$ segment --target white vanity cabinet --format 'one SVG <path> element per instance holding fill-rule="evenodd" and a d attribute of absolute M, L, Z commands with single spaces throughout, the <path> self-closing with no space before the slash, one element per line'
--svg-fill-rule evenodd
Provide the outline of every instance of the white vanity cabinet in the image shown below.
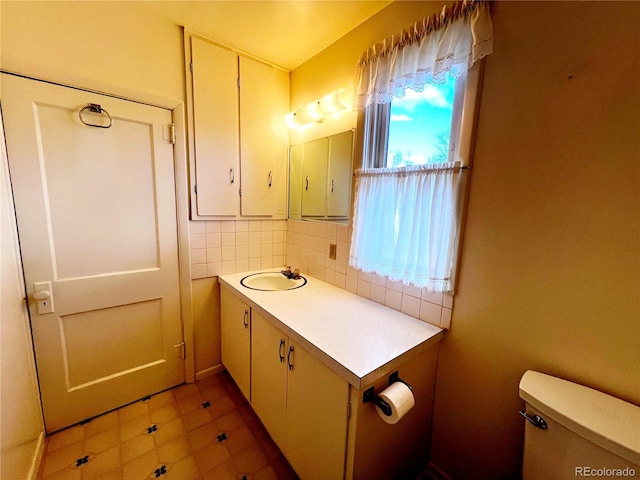
<path fill-rule="evenodd" d="M 251 395 L 251 376 L 250 372 L 251 366 L 250 360 L 251 356 L 251 307 L 223 287 L 221 291 L 221 356 L 222 362 L 246 398 L 250 401 Z"/>
<path fill-rule="evenodd" d="M 391 478 L 416 478 L 425 467 L 428 456 L 438 345 L 443 336 L 442 330 L 311 277 L 303 287 L 285 291 L 262 291 L 243 287 L 242 278 L 255 272 L 220 275 L 223 323 L 222 340 L 223 363 L 250 402 L 251 406 L 291 465 L 302 480 L 387 480 Z M 365 392 L 372 387 L 375 395 L 387 388 L 393 373 L 413 387 L 415 405 L 397 424 L 388 424 L 381 418 L 372 402 L 365 402 Z M 247 329 L 243 320 L 247 309 L 250 320 Z M 233 333 L 227 319 L 236 318 Z M 249 348 L 245 334 L 236 330 L 250 331 Z"/>
<path fill-rule="evenodd" d="M 314 357 L 299 344 L 290 338 L 254 310 L 252 328 L 252 360 L 251 380 L 252 390 L 251 405 L 269 433 L 300 477 L 304 479 L 343 479 L 346 450 L 349 396 L 349 384 Z"/>
<path fill-rule="evenodd" d="M 286 211 L 286 183 L 288 132 L 282 121 L 288 109 L 289 81 L 287 72 L 196 36 L 185 33 L 185 54 L 189 61 L 187 72 L 190 145 L 191 213 L 192 219 L 219 217 L 255 216 L 284 218 Z"/>

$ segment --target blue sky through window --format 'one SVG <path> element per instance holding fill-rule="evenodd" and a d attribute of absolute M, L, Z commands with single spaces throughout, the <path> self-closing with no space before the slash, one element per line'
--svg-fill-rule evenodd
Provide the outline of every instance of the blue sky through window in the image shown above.
<path fill-rule="evenodd" d="M 453 108 L 455 86 L 456 82 L 454 78 L 447 77 L 447 83 L 440 85 L 427 84 L 422 92 L 416 92 L 407 88 L 404 98 L 394 98 L 391 107 L 391 113 L 387 162 L 387 167 L 394 167 L 447 161 L 446 153 L 448 148 Z"/>

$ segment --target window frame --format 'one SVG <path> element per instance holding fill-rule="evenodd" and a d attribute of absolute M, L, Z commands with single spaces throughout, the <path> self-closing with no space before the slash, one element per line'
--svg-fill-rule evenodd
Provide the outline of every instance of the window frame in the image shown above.
<path fill-rule="evenodd" d="M 447 157 L 447 162 L 454 162 L 457 158 L 457 154 L 460 141 L 460 134 L 462 117 L 462 113 L 464 106 L 464 99 L 466 94 L 467 82 L 467 74 L 455 78 L 454 94 L 450 126 L 450 136 Z M 391 136 L 391 121 L 389 117 L 387 120 L 387 144 L 386 153 L 382 161 L 385 165 L 376 165 L 372 168 L 390 168 L 388 164 L 388 143 Z M 394 98 L 389 105 L 392 105 L 396 98 Z M 391 113 L 391 108 L 389 108 L 389 116 Z M 401 98 L 396 99 L 401 101 Z"/>
<path fill-rule="evenodd" d="M 454 110 L 452 117 L 452 128 L 451 139 L 453 139 L 453 124 L 455 118 L 460 118 L 458 124 L 459 132 L 457 136 L 457 144 L 450 150 L 454 162 L 458 162 L 464 173 L 461 177 L 460 201 L 459 206 L 457 230 L 459 234 L 456 238 L 454 246 L 455 252 L 455 267 L 451 273 L 452 296 L 456 294 L 458 277 L 460 272 L 461 246 L 463 241 L 472 167 L 478 116 L 480 105 L 480 96 L 485 65 L 485 58 L 477 62 L 467 71 L 465 89 L 455 89 Z M 366 127 L 368 108 L 358 109 L 355 146 L 354 169 L 363 168 L 384 168 L 384 166 L 365 165 L 365 132 L 369 131 Z M 354 218 L 354 204 L 352 204 L 350 219 L 351 228 Z M 388 123 L 387 123 L 385 144 L 385 153 L 388 146 Z M 354 174 L 352 187 L 352 191 L 356 191 Z M 385 164 L 387 155 L 383 156 Z"/>

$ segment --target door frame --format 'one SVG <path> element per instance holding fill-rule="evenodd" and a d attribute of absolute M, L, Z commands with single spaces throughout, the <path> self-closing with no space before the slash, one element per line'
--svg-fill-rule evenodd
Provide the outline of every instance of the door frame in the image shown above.
<path fill-rule="evenodd" d="M 186 144 L 186 127 L 185 106 L 183 101 L 169 98 L 146 94 L 125 89 L 123 94 L 108 92 L 57 82 L 35 77 L 4 69 L 0 69 L 1 73 L 8 74 L 28 79 L 111 97 L 128 101 L 160 108 L 171 111 L 172 119 L 175 126 L 175 144 L 173 145 L 175 190 L 176 194 L 176 215 L 179 274 L 180 306 L 183 332 L 183 340 L 185 344 L 185 382 L 190 383 L 195 382 L 194 329 L 194 322 L 192 310 L 192 300 L 189 233 L 189 198 Z M 114 87 L 114 91 L 122 90 Z"/>

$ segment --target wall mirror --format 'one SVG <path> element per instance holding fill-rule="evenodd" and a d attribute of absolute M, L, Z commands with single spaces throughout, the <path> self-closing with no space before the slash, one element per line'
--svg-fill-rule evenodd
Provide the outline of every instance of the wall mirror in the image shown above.
<path fill-rule="evenodd" d="M 331 221 L 344 223 L 348 221 L 351 205 L 352 170 L 354 131 L 350 130 L 337 134 L 290 146 L 289 168 L 290 172 L 289 205 L 289 218 L 310 220 Z"/>

